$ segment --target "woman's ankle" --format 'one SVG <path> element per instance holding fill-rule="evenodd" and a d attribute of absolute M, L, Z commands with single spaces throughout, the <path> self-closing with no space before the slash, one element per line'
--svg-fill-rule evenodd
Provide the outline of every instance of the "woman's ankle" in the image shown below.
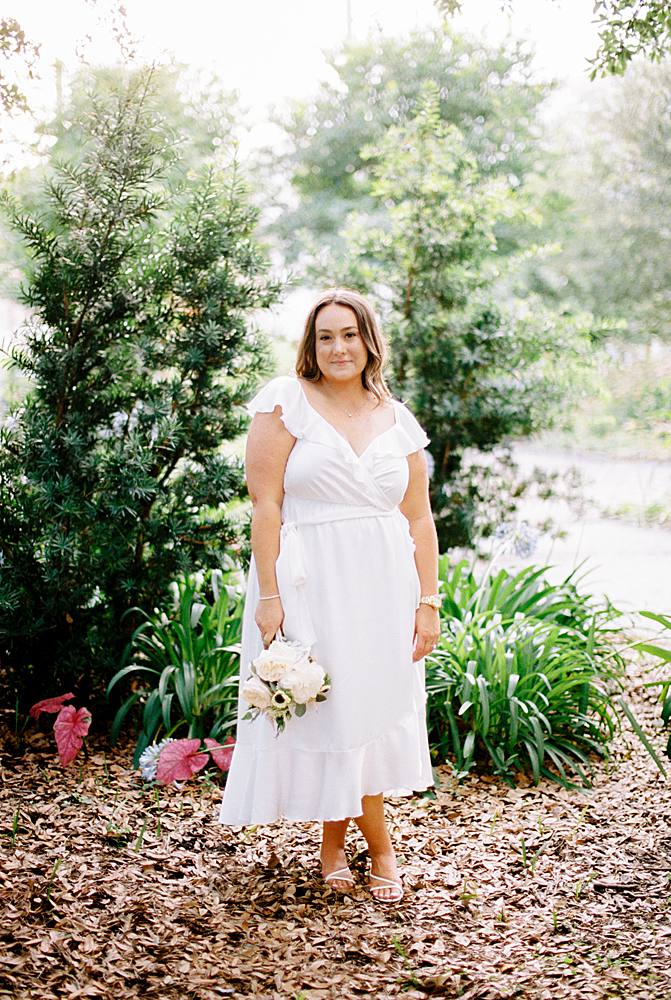
<path fill-rule="evenodd" d="M 381 838 L 373 845 L 367 842 L 367 852 L 370 859 L 395 859 L 396 855 L 395 849 L 390 837 Z"/>
<path fill-rule="evenodd" d="M 345 845 L 330 845 L 326 846 L 322 845 L 320 851 L 320 857 L 322 861 L 330 862 L 331 861 L 345 858 Z"/>
<path fill-rule="evenodd" d="M 369 856 L 372 868 L 396 869 L 397 865 L 397 858 L 393 849 L 390 851 L 380 851 L 376 853 L 371 852 L 369 848 Z"/>

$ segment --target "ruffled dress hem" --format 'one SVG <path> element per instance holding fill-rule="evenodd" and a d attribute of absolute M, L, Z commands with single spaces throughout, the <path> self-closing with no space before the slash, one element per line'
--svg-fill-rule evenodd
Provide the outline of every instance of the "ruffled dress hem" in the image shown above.
<path fill-rule="evenodd" d="M 273 823 L 282 819 L 293 822 L 332 822 L 362 815 L 361 801 L 363 796 L 384 794 L 395 797 L 409 795 L 433 787 L 434 781 L 426 738 L 421 736 L 424 726 L 418 723 L 418 713 L 414 710 L 383 736 L 350 750 L 320 750 L 281 746 L 282 735 L 273 747 L 267 748 L 244 745 L 244 764 L 241 760 L 235 775 L 235 787 L 228 789 L 217 818 L 222 825 L 243 826 Z M 301 789 L 305 791 L 304 803 L 300 803 Z M 321 790 L 315 803 L 315 788 Z"/>

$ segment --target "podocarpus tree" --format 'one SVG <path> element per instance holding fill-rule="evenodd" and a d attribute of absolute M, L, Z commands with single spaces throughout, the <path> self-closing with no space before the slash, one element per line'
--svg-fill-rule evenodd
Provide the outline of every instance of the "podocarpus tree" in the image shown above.
<path fill-rule="evenodd" d="M 376 149 L 372 192 L 386 221 L 372 228 L 367 217 L 353 218 L 344 236 L 349 249 L 342 262 L 329 258 L 320 276 L 369 291 L 379 303 L 391 343 L 391 377 L 396 393 L 409 400 L 430 437 L 433 468 L 431 483 L 432 501 L 441 547 L 470 543 L 479 529 L 486 533 L 492 525 L 482 524 L 483 496 L 481 469 L 465 469 L 464 456 L 469 447 L 485 453 L 510 438 L 531 433 L 551 421 L 556 403 L 565 396 L 572 373 L 587 359 L 589 339 L 577 321 L 548 313 L 538 302 L 514 302 L 502 276 L 506 262 L 497 256 L 496 225 L 512 219 L 524 220 L 530 213 L 528 205 L 501 179 L 483 179 L 458 129 L 442 123 L 435 86 L 428 84 L 420 114 L 404 127 L 390 130 Z M 506 510 L 506 498 L 499 497 L 498 510 Z"/>
<path fill-rule="evenodd" d="M 227 508 L 244 491 L 241 464 L 221 451 L 245 427 L 241 404 L 268 365 L 266 344 L 250 323 L 253 311 L 267 306 L 279 295 L 278 283 L 269 280 L 267 259 L 253 238 L 256 216 L 234 164 L 224 176 L 207 171 L 168 196 L 160 185 L 176 143 L 163 129 L 151 98 L 151 73 L 144 73 L 113 99 L 93 104 L 82 128 L 86 143 L 78 162 L 63 163 L 48 184 L 46 211 L 38 218 L 9 203 L 10 218 L 29 246 L 32 264 L 21 296 L 32 313 L 12 358 L 33 384 L 21 408 L 11 414 L 0 431 L 0 644 L 4 677 L 44 695 L 78 683 L 81 695 L 116 665 L 125 630 L 120 624 L 123 613 L 134 604 L 150 609 L 164 600 L 168 583 L 178 571 L 220 564 L 239 538 L 236 521 Z"/>

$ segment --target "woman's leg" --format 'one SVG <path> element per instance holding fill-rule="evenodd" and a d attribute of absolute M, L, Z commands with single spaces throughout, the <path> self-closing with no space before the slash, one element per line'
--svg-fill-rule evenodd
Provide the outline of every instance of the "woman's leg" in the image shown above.
<path fill-rule="evenodd" d="M 345 838 L 350 819 L 339 821 L 323 823 L 323 834 L 321 852 L 322 873 L 324 877 L 334 871 L 348 868 L 345 852 Z M 348 891 L 352 889 L 352 883 L 341 879 L 329 879 L 329 885 L 340 891 Z"/>
<path fill-rule="evenodd" d="M 384 799 L 383 794 L 372 796 L 364 796 L 362 800 L 363 815 L 354 819 L 357 825 L 366 840 L 371 861 L 371 873 L 382 878 L 398 881 L 398 873 L 395 854 L 384 816 Z M 381 899 L 387 899 L 394 898 L 397 894 L 393 888 L 389 887 L 376 889 L 376 896 Z M 381 886 L 383 883 L 374 883 Z"/>

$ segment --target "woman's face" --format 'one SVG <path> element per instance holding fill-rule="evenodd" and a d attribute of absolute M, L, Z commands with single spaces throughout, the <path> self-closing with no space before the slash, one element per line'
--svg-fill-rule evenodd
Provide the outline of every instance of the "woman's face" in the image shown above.
<path fill-rule="evenodd" d="M 345 381 L 355 378 L 359 379 L 366 365 L 368 358 L 368 350 L 359 332 L 356 314 L 350 307 L 334 303 L 330 303 L 321 308 L 317 315 L 315 325 L 315 350 L 317 364 L 324 378 L 339 381 Z"/>

